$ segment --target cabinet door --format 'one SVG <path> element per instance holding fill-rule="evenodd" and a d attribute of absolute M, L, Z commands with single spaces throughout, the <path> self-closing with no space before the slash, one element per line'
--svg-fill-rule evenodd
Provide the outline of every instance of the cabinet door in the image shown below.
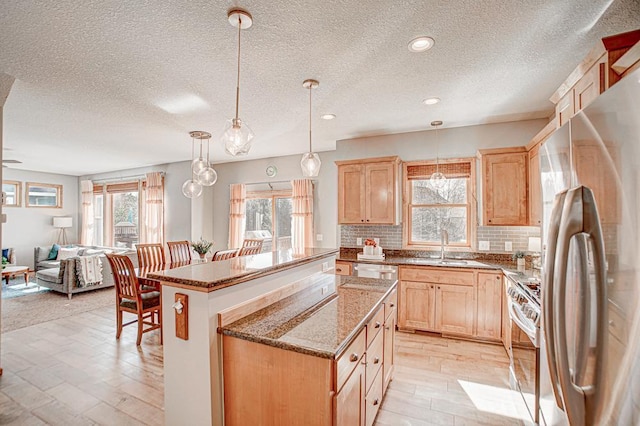
<path fill-rule="evenodd" d="M 445 333 L 449 333 L 469 336 L 473 336 L 473 326 L 475 314 L 474 303 L 474 287 L 451 285 L 439 284 L 436 286 L 435 301 L 435 310 L 436 312 L 435 325 L 436 330 Z"/>
<path fill-rule="evenodd" d="M 501 310 L 502 314 L 502 328 L 501 332 L 502 336 L 502 342 L 505 349 L 510 359 L 511 359 L 511 323 L 508 310 L 508 300 L 506 294 L 507 283 L 503 279 L 503 285 L 502 290 L 503 294 L 502 301 L 502 306 Z"/>
<path fill-rule="evenodd" d="M 604 91 L 605 87 L 605 63 L 600 62 L 593 65 L 590 69 L 576 84 L 573 89 L 574 101 L 574 108 L 576 113 L 586 107 Z"/>
<path fill-rule="evenodd" d="M 529 224 L 532 226 L 540 226 L 541 224 L 542 209 L 541 186 L 540 163 L 540 159 L 538 154 L 541 144 L 538 144 L 531 149 L 528 154 L 529 170 L 529 197 L 528 201 L 529 207 Z"/>
<path fill-rule="evenodd" d="M 407 281 L 400 281 L 400 288 L 399 306 L 398 317 L 398 324 L 401 329 L 417 329 L 431 331 L 435 331 L 435 284 L 431 283 L 423 283 Z"/>
<path fill-rule="evenodd" d="M 336 395 L 334 400 L 337 426 L 363 426 L 365 423 L 365 365 L 360 362 L 338 394 Z"/>
<path fill-rule="evenodd" d="M 395 221 L 395 169 L 397 166 L 393 163 L 377 163 L 367 164 L 365 168 L 366 195 L 365 222 L 373 224 L 393 224 Z"/>
<path fill-rule="evenodd" d="M 383 375 L 384 379 L 383 384 L 383 392 L 385 392 L 391 380 L 393 371 L 394 363 L 395 330 L 396 321 L 394 313 L 390 314 L 385 321 L 384 336 L 384 345 L 383 368 Z"/>
<path fill-rule="evenodd" d="M 484 221 L 486 225 L 507 225 L 524 226 L 528 225 L 527 214 L 527 199 L 528 177 L 527 153 L 524 151 L 511 153 L 489 154 L 483 156 L 483 187 Z"/>
<path fill-rule="evenodd" d="M 347 165 L 342 165 L 338 167 L 338 220 L 339 224 L 360 224 L 365 222 L 365 186 L 364 165 L 360 164 L 351 164 Z"/>
<path fill-rule="evenodd" d="M 502 274 L 498 272 L 480 272 L 478 275 L 477 298 L 477 329 L 476 333 L 477 337 L 499 340 L 501 338 L 502 318 L 501 312 L 502 310 L 502 296 L 503 292 L 502 281 Z"/>
<path fill-rule="evenodd" d="M 569 90 L 560 100 L 556 106 L 556 119 L 558 123 L 558 127 L 562 127 L 566 123 L 568 122 L 570 118 L 574 115 L 574 97 L 573 90 Z"/>

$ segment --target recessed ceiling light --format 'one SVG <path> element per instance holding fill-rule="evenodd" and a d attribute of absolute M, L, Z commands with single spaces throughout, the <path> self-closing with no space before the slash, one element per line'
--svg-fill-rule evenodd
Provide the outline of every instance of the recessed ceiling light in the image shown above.
<path fill-rule="evenodd" d="M 426 105 L 433 105 L 438 103 L 442 100 L 440 98 L 436 97 L 431 97 L 423 100 L 423 103 Z"/>
<path fill-rule="evenodd" d="M 324 114 L 320 116 L 322 117 L 321 118 L 325 120 L 331 120 L 337 117 L 336 116 L 335 114 Z"/>
<path fill-rule="evenodd" d="M 432 48 L 435 42 L 433 38 L 424 36 L 422 36 L 414 39 L 409 42 L 408 47 L 409 51 L 414 52 L 423 52 Z"/>

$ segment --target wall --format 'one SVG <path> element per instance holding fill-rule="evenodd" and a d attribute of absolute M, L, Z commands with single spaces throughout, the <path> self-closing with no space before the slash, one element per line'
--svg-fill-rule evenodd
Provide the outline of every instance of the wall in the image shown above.
<path fill-rule="evenodd" d="M 339 228 L 337 224 L 337 168 L 334 161 L 339 160 L 398 155 L 403 161 L 429 159 L 434 159 L 436 155 L 436 140 L 434 131 L 426 131 L 344 140 L 338 141 L 336 151 L 319 153 L 323 164 L 319 175 L 315 180 L 315 203 L 314 210 L 315 234 L 321 234 L 324 240 L 315 242 L 317 247 L 338 247 L 341 243 Z M 228 240 L 229 185 L 233 183 L 248 183 L 289 180 L 301 178 L 300 164 L 301 154 L 286 157 L 215 164 L 218 175 L 218 181 L 214 186 L 213 191 L 206 194 L 203 200 L 202 227 L 204 236 L 214 240 L 214 250 L 226 249 Z M 483 149 L 526 145 L 537 132 L 546 124 L 546 120 L 530 120 L 517 122 L 491 124 L 439 130 L 440 158 L 475 157 L 477 149 Z M 268 165 L 275 165 L 278 169 L 278 175 L 274 178 L 267 178 L 264 171 Z M 389 232 L 389 239 L 394 230 L 384 230 Z"/>
<path fill-rule="evenodd" d="M 190 177 L 190 161 L 180 162 L 153 166 L 92 175 L 81 176 L 78 180 L 78 186 L 80 181 L 85 179 L 98 180 L 126 180 L 127 177 L 144 175 L 149 172 L 161 171 L 165 173 L 165 178 L 164 182 L 165 186 L 165 241 L 186 240 L 190 240 L 192 236 L 192 202 L 198 202 L 186 198 L 182 193 L 182 184 Z M 76 196 L 76 200 L 80 206 L 81 195 L 78 190 Z M 211 188 L 205 188 L 205 191 L 211 191 Z"/>
<path fill-rule="evenodd" d="M 53 227 L 53 216 L 70 216 L 73 220 L 73 227 L 66 230 L 67 242 L 72 243 L 78 242 L 79 218 L 79 210 L 78 193 L 79 189 L 77 177 L 73 176 L 20 170 L 4 167 L 3 180 L 12 180 L 22 182 L 22 207 L 4 207 L 3 211 L 7 217 L 7 223 L 3 226 L 2 243 L 3 247 L 15 247 L 17 264 L 33 268 L 33 255 L 35 246 L 51 245 L 58 240 L 59 230 Z M 27 208 L 25 201 L 26 182 L 57 184 L 62 184 L 63 204 L 62 209 L 54 208 Z"/>

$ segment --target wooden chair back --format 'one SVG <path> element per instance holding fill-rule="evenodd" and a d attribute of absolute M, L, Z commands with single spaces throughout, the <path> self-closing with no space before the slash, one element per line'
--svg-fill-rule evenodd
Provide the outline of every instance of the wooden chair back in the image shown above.
<path fill-rule="evenodd" d="M 138 265 L 140 268 L 164 264 L 165 262 L 165 255 L 163 245 L 159 243 L 152 243 L 150 244 L 137 244 L 136 248 L 138 259 Z"/>
<path fill-rule="evenodd" d="M 256 245 L 254 246 L 244 247 L 239 250 L 238 256 L 242 256 L 259 254 L 261 252 L 262 246 L 260 245 Z"/>
<path fill-rule="evenodd" d="M 230 250 L 222 250 L 215 252 L 213 256 L 212 261 L 217 261 L 229 259 L 236 257 L 237 257 L 239 251 L 236 249 L 232 249 Z"/>
<path fill-rule="evenodd" d="M 133 264 L 128 256 L 109 253 L 106 256 L 110 264 L 113 273 L 116 290 L 117 299 L 119 304 L 123 298 L 136 300 L 140 299 L 139 290 L 139 285 Z"/>
<path fill-rule="evenodd" d="M 191 247 L 190 242 L 185 240 L 186 241 L 181 241 L 167 242 L 168 249 L 171 263 L 178 263 L 187 262 L 191 260 Z"/>
<path fill-rule="evenodd" d="M 244 239 L 243 243 L 242 248 L 253 247 L 258 246 L 261 248 L 263 244 L 263 240 L 261 239 Z"/>

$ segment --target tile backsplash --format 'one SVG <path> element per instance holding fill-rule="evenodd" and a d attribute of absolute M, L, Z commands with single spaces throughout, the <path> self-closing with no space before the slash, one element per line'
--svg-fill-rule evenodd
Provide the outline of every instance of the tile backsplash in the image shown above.
<path fill-rule="evenodd" d="M 479 226 L 477 229 L 477 241 L 489 241 L 490 247 L 488 253 L 501 253 L 519 251 L 527 251 L 528 247 L 528 237 L 540 237 L 540 227 L 518 226 Z M 385 249 L 402 249 L 402 225 L 393 226 L 391 225 L 342 225 L 340 228 L 340 247 L 358 247 L 357 238 L 379 238 L 381 246 Z M 512 242 L 512 251 L 505 251 L 505 242 Z"/>

